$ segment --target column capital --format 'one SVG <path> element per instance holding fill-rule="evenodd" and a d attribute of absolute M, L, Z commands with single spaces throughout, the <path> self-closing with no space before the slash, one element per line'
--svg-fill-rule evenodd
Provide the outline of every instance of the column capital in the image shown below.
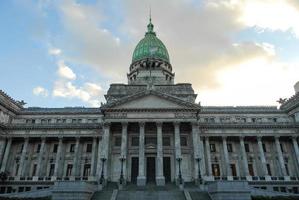
<path fill-rule="evenodd" d="M 280 136 L 276 136 L 278 135 L 274 136 L 275 140 L 279 140 L 280 138 Z"/>
<path fill-rule="evenodd" d="M 163 123 L 163 122 L 158 121 L 157 123 L 156 121 L 156 126 L 158 127 L 162 127 Z"/>
<path fill-rule="evenodd" d="M 226 140 L 225 141 L 227 140 L 227 136 L 222 136 L 222 140 Z"/>
<path fill-rule="evenodd" d="M 174 122 L 173 123 L 175 127 L 179 127 L 181 122 L 176 121 Z"/>
<path fill-rule="evenodd" d="M 296 136 L 291 136 L 292 141 L 293 140 L 297 140 L 298 137 Z"/>
<path fill-rule="evenodd" d="M 41 136 L 41 141 L 44 142 L 45 142 L 47 137 L 45 136 Z"/>
<path fill-rule="evenodd" d="M 103 122 L 103 127 L 105 128 L 109 128 L 111 124 L 110 122 Z"/>
<path fill-rule="evenodd" d="M 79 141 L 80 140 L 80 136 L 75 136 L 76 141 Z"/>
<path fill-rule="evenodd" d="M 211 136 L 203 136 L 203 138 L 207 141 L 209 141 L 209 137 Z"/>
<path fill-rule="evenodd" d="M 128 122 L 127 121 L 125 122 L 121 122 L 122 126 L 123 127 L 127 127 L 128 126 Z"/>
<path fill-rule="evenodd" d="M 244 141 L 245 137 L 246 136 L 239 136 L 240 141 Z"/>
<path fill-rule="evenodd" d="M 260 141 L 261 143 L 262 139 L 262 136 L 258 136 L 256 137 L 258 142 Z"/>
<path fill-rule="evenodd" d="M 140 129 L 141 127 L 144 128 L 145 124 L 145 122 L 143 121 L 139 121 L 141 122 L 138 122 Z"/>

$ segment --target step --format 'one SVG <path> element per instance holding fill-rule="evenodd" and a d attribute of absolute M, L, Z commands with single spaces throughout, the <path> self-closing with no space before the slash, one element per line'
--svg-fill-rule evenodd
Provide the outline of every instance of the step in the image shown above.
<path fill-rule="evenodd" d="M 174 191 L 172 190 L 170 191 L 119 191 L 118 193 L 117 200 L 138 200 L 142 199 L 143 200 L 186 200 L 182 191 L 178 190 Z"/>
<path fill-rule="evenodd" d="M 211 200 L 210 196 L 209 196 L 208 192 L 200 191 L 198 191 L 190 190 L 189 193 L 192 199 L 193 200 Z"/>

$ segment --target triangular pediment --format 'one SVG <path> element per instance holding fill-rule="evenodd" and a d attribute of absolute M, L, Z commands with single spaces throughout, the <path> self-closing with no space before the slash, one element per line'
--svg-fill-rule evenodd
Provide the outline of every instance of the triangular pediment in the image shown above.
<path fill-rule="evenodd" d="M 199 109 L 199 105 L 193 103 L 187 102 L 172 96 L 167 95 L 154 91 L 145 91 L 134 95 L 123 98 L 109 104 L 104 105 L 102 108 L 105 109 L 195 109 Z"/>

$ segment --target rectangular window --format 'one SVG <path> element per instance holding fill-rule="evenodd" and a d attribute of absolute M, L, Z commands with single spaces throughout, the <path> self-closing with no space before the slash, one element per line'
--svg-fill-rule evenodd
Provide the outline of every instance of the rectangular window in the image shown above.
<path fill-rule="evenodd" d="M 263 151 L 266 152 L 267 152 L 266 144 L 264 143 L 262 143 Z"/>
<path fill-rule="evenodd" d="M 253 164 L 248 164 L 248 168 L 250 176 L 254 176 L 254 171 Z"/>
<path fill-rule="evenodd" d="M 235 164 L 230 164 L 231 172 L 232 176 L 237 176 L 236 168 Z"/>
<path fill-rule="evenodd" d="M 281 142 L 280 145 L 280 147 L 282 152 L 284 153 L 285 151 L 284 146 Z"/>
<path fill-rule="evenodd" d="M 150 144 L 155 145 L 157 144 L 157 138 L 155 137 L 145 137 L 145 144 L 148 145 Z"/>
<path fill-rule="evenodd" d="M 220 169 L 219 164 L 212 164 L 212 168 L 213 176 L 220 176 Z"/>
<path fill-rule="evenodd" d="M 57 124 L 58 123 L 61 123 L 63 121 L 60 119 L 56 119 Z"/>
<path fill-rule="evenodd" d="M 210 151 L 212 152 L 216 152 L 216 145 L 214 144 L 210 144 Z"/>
<path fill-rule="evenodd" d="M 54 174 L 55 164 L 50 164 L 49 176 L 53 176 Z"/>
<path fill-rule="evenodd" d="M 32 176 L 36 176 L 37 164 L 34 164 L 32 170 Z"/>
<path fill-rule="evenodd" d="M 19 168 L 19 164 L 16 164 L 15 172 L 15 176 L 19 175 L 18 174 Z"/>
<path fill-rule="evenodd" d="M 131 142 L 131 146 L 139 146 L 139 137 L 132 137 Z"/>
<path fill-rule="evenodd" d="M 53 153 L 57 153 L 58 145 L 59 144 L 54 144 L 53 147 Z"/>
<path fill-rule="evenodd" d="M 288 177 L 289 175 L 289 171 L 288 164 L 285 164 L 285 167 L 286 171 Z"/>
<path fill-rule="evenodd" d="M 76 123 L 78 121 L 76 119 L 72 119 L 72 123 Z"/>
<path fill-rule="evenodd" d="M 188 146 L 187 141 L 187 137 L 180 137 L 180 142 L 181 146 Z"/>
<path fill-rule="evenodd" d="M 121 146 L 121 137 L 115 137 L 114 140 L 114 146 L 119 147 Z"/>
<path fill-rule="evenodd" d="M 170 143 L 170 137 L 163 137 L 163 146 L 171 146 Z"/>
<path fill-rule="evenodd" d="M 245 150 L 247 153 L 250 152 L 250 147 L 248 143 L 245 143 Z"/>
<path fill-rule="evenodd" d="M 87 153 L 91 153 L 92 151 L 92 143 L 88 143 L 86 147 L 86 151 Z"/>
<path fill-rule="evenodd" d="M 36 153 L 39 153 L 41 148 L 41 144 L 37 144 L 36 151 Z"/>
<path fill-rule="evenodd" d="M 89 164 L 85 164 L 84 167 L 83 177 L 84 175 L 85 177 L 90 176 L 90 171 L 91 173 L 90 169 L 91 171 L 91 165 Z"/>
<path fill-rule="evenodd" d="M 70 147 L 69 152 L 73 153 L 75 149 L 75 144 L 70 144 Z"/>
<path fill-rule="evenodd" d="M 66 119 L 62 119 L 62 123 L 66 123 Z"/>
<path fill-rule="evenodd" d="M 267 166 L 267 170 L 269 175 L 272 176 L 271 168 L 270 164 L 265 165 Z"/>
<path fill-rule="evenodd" d="M 231 143 L 229 143 L 228 142 L 227 147 L 228 152 L 233 152 L 233 147 Z"/>
<path fill-rule="evenodd" d="M 72 164 L 68 164 L 67 167 L 66 176 L 71 176 L 72 175 L 72 171 L 73 165 Z"/>

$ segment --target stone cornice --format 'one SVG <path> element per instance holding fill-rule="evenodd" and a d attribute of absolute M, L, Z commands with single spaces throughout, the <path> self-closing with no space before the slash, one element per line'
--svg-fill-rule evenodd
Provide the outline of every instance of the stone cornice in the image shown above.
<path fill-rule="evenodd" d="M 103 126 L 99 123 L 95 123 L 91 124 L 85 123 L 87 124 L 11 124 L 8 126 L 7 127 L 8 130 L 28 130 L 41 129 L 45 130 L 46 129 L 52 129 L 56 130 L 65 129 L 101 129 L 102 127 Z"/>
<path fill-rule="evenodd" d="M 235 106 L 237 107 L 231 106 L 203 106 L 202 105 L 200 114 L 235 114 L 273 114 L 284 114 L 285 112 L 276 108 L 275 106 Z"/>
<path fill-rule="evenodd" d="M 227 128 L 246 129 L 266 129 L 273 128 L 275 129 L 279 128 L 288 129 L 299 128 L 299 123 L 275 123 L 269 124 L 271 123 L 250 124 L 246 124 L 246 123 L 241 124 L 223 123 L 214 124 L 210 123 L 199 123 L 199 127 L 202 128 L 208 128 L 212 129 Z"/>
<path fill-rule="evenodd" d="M 57 115 L 57 114 L 61 115 L 80 114 L 101 114 L 101 110 L 98 108 L 94 108 L 76 107 L 56 108 L 46 108 L 34 107 L 30 107 L 21 111 L 19 114 L 24 115 L 40 115 L 44 114 L 51 115 Z"/>

